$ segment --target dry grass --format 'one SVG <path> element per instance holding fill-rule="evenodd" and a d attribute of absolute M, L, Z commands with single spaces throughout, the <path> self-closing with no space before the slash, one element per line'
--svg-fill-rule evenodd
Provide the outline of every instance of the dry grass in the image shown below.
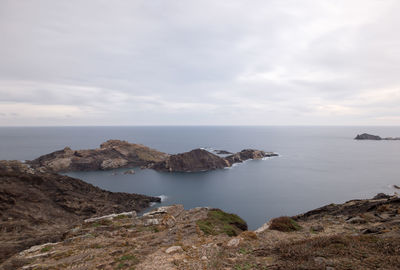
<path fill-rule="evenodd" d="M 274 248 L 267 247 L 258 250 L 253 253 L 257 256 L 268 256 L 273 255 L 278 257 L 278 269 L 292 270 L 297 269 L 325 269 L 326 266 L 334 267 L 335 270 L 346 269 L 400 269 L 400 238 L 379 238 L 375 236 L 331 236 L 318 237 L 287 244 L 281 244 Z"/>

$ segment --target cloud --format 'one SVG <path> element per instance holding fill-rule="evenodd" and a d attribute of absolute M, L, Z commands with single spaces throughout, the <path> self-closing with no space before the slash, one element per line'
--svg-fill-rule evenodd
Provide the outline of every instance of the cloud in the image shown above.
<path fill-rule="evenodd" d="M 104 1 L 84 0 L 59 1 L 49 0 L 22 1 L 2 0 L 0 4 L 0 114 L 0 125 L 155 125 L 160 124 L 183 125 L 187 124 L 236 125 L 251 124 L 255 125 L 298 124 L 315 125 L 328 123 L 338 125 L 398 124 L 400 85 L 398 74 L 400 59 L 400 38 L 395 31 L 400 25 L 400 19 L 396 12 L 400 7 L 399 1 L 355 0 L 322 1 L 316 0 L 297 1 L 293 0 L 206 1 Z"/>

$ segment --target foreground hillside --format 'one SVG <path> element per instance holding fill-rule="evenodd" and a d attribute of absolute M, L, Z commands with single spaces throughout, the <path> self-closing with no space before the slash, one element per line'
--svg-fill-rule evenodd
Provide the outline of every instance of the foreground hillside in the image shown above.
<path fill-rule="evenodd" d="M 56 174 L 37 171 L 17 161 L 0 161 L 0 262 L 14 254 L 31 246 L 51 241 L 61 241 L 66 230 L 90 217 L 129 211 L 139 211 L 148 206 L 152 202 L 159 202 L 160 198 L 151 197 L 137 194 L 115 193 L 105 191 L 77 179 Z"/>
<path fill-rule="evenodd" d="M 322 269 L 327 270 L 350 269 L 400 269 L 400 199 L 381 194 L 370 200 L 355 200 L 339 205 L 332 204 L 291 218 L 285 217 L 274 219 L 256 231 L 246 231 L 246 223 L 237 216 L 225 213 L 218 209 L 200 208 L 186 210 L 180 205 L 160 208 L 138 218 L 134 213 L 96 219 L 87 220 L 67 232 L 61 241 L 33 247 L 9 259 L 2 265 L 3 269 L 91 269 L 155 269 L 162 270 L 185 269 L 223 269 L 227 270 L 272 269 Z"/>

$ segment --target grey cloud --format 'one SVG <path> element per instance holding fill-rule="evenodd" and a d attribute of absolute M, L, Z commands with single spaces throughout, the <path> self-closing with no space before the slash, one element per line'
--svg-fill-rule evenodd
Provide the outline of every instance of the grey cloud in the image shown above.
<path fill-rule="evenodd" d="M 14 108 L 27 108 L 20 115 L 18 124 L 55 124 L 61 118 L 68 124 L 257 124 L 377 124 L 371 120 L 371 115 L 384 115 L 389 120 L 383 124 L 396 124 L 400 82 L 398 76 L 400 57 L 400 37 L 394 32 L 400 25 L 400 20 L 396 13 L 400 5 L 397 1 L 351 0 L 330 1 L 310 0 L 300 2 L 292 0 L 216 1 L 144 1 L 62 1 L 46 0 L 22 1 L 2 0 L 0 4 L 0 92 L 0 125 L 8 125 L 7 119 Z"/>

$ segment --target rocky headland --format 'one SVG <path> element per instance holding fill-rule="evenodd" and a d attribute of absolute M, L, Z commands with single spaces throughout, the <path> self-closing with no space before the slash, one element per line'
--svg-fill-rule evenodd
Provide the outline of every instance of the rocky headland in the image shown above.
<path fill-rule="evenodd" d="M 193 172 L 206 171 L 225 168 L 226 167 L 231 167 L 233 164 L 242 162 L 251 159 L 261 159 L 267 157 L 278 156 L 274 153 L 251 149 L 246 149 L 234 154 L 224 157 L 214 154 L 209 151 L 202 149 L 195 149 L 191 151 L 170 156 L 162 161 L 151 165 L 149 168 L 160 171 L 171 172 Z M 230 152 L 224 151 L 225 154 Z"/>
<path fill-rule="evenodd" d="M 235 163 L 239 163 L 249 159 L 261 159 L 265 157 L 278 156 L 274 153 L 251 149 L 246 149 L 234 154 L 224 150 L 217 150 L 215 154 L 209 151 L 202 149 L 195 149 L 191 151 L 183 153 L 171 155 L 150 148 L 139 144 L 133 144 L 125 141 L 115 140 L 110 140 L 100 145 L 99 149 L 77 150 L 73 150 L 68 147 L 39 157 L 31 161 L 25 162 L 33 168 L 44 171 L 57 172 L 108 170 L 119 168 L 130 168 L 135 166 L 139 166 L 165 172 L 194 172 L 214 170 L 232 166 Z"/>
<path fill-rule="evenodd" d="M 389 137 L 383 138 L 379 136 L 375 135 L 372 135 L 367 133 L 362 133 L 364 134 L 359 134 L 353 139 L 358 140 L 400 140 L 400 137 Z"/>
<path fill-rule="evenodd" d="M 160 198 L 134 194 L 109 192 L 101 189 L 77 179 L 48 172 L 41 172 L 17 161 L 0 161 L 0 262 L 15 253 L 34 245 L 50 242 L 61 241 L 64 237 L 64 233 L 87 218 L 122 212 L 140 211 L 149 206 L 151 202 L 160 202 Z"/>
<path fill-rule="evenodd" d="M 349 201 L 343 204 L 331 204 L 294 217 L 280 217 L 271 220 L 255 231 L 248 231 L 246 223 L 237 215 L 225 213 L 221 210 L 201 207 L 185 211 L 182 205 L 175 205 L 156 209 L 140 217 L 132 213 L 128 213 L 87 220 L 67 231 L 61 241 L 32 247 L 13 256 L 1 265 L 1 269 L 120 269 L 163 270 L 201 270 L 205 269 L 226 270 L 283 269 L 287 270 L 302 269 L 319 269 L 330 270 L 353 269 L 399 269 L 400 261 L 400 201 L 399 197 L 380 194 L 372 199 Z"/>
<path fill-rule="evenodd" d="M 103 170 L 107 170 L 119 168 L 129 168 L 135 166 L 145 166 L 166 159 L 169 155 L 165 153 L 155 150 L 140 144 L 135 144 L 124 141 L 116 140 L 109 140 L 100 145 L 101 148 L 84 150 L 72 150 L 71 148 L 67 147 L 62 150 L 56 151 L 39 157 L 31 161 L 27 161 L 28 164 L 34 168 L 55 172 L 84 171 Z"/>

